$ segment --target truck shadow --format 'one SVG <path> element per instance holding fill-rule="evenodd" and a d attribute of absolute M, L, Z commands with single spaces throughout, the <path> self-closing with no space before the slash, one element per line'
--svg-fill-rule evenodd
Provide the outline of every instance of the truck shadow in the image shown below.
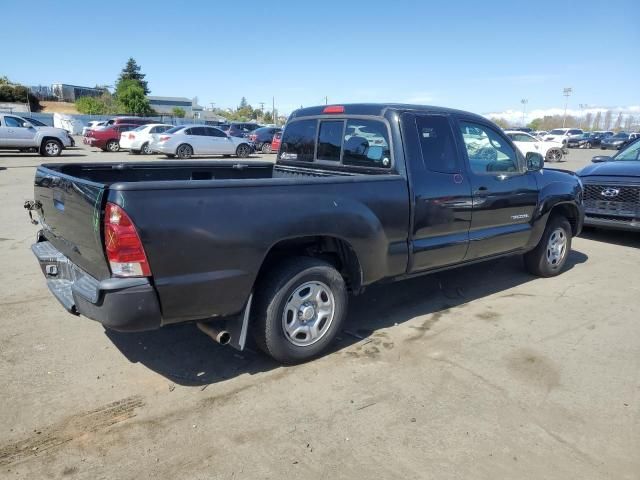
<path fill-rule="evenodd" d="M 512 257 L 499 260 L 491 261 L 394 283 L 377 285 L 370 288 L 361 296 L 351 297 L 348 318 L 333 347 L 326 355 L 340 351 L 373 335 L 377 330 L 401 324 L 418 316 L 433 314 L 524 284 L 537 278 L 525 272 L 520 257 Z M 248 350 L 241 352 L 217 344 L 197 329 L 194 324 L 182 324 L 165 327 L 155 331 L 136 333 L 121 333 L 109 330 L 104 332 L 116 347 L 132 362 L 140 363 L 177 384 L 188 386 L 203 386 L 227 380 L 243 374 L 256 374 L 277 368 L 281 365 L 257 351 L 254 345 L 250 345 Z M 565 269 L 569 270 L 586 261 L 588 256 L 574 249 L 569 256 Z"/>

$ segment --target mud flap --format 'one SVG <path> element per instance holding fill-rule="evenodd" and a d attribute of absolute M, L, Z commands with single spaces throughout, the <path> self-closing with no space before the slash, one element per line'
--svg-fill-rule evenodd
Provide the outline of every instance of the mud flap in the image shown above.
<path fill-rule="evenodd" d="M 226 320 L 226 330 L 231 334 L 231 339 L 228 345 L 240 351 L 244 350 L 247 336 L 253 295 L 251 292 L 246 305 L 241 315 L 234 319 Z"/>

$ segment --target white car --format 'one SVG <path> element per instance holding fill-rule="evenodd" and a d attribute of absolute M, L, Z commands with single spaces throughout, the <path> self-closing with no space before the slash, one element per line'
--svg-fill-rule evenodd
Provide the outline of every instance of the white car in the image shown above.
<path fill-rule="evenodd" d="M 86 136 L 87 132 L 104 126 L 105 124 L 106 126 L 106 121 L 89 121 L 87 125 L 82 128 L 82 136 Z"/>
<path fill-rule="evenodd" d="M 505 133 L 525 156 L 528 152 L 533 152 L 541 154 L 547 162 L 559 162 L 564 155 L 563 144 L 559 142 L 541 140 L 527 133 L 519 131 L 507 130 Z"/>
<path fill-rule="evenodd" d="M 161 134 L 152 134 L 149 146 L 152 152 L 162 153 L 171 158 L 176 157 L 183 159 L 189 158 L 194 155 L 235 155 L 243 159 L 252 153 L 253 148 L 246 138 L 230 136 L 218 128 L 200 125 L 181 125 L 170 129 Z"/>
<path fill-rule="evenodd" d="M 570 136 L 581 135 L 585 132 L 581 129 L 575 128 L 560 128 L 551 130 L 544 138 L 545 141 L 558 142 L 565 144 Z"/>
<path fill-rule="evenodd" d="M 131 154 L 139 154 L 141 153 L 147 155 L 153 153 L 150 147 L 150 143 L 152 140 L 152 134 L 161 134 L 174 127 L 172 125 L 162 124 L 146 124 L 129 131 L 122 132 L 119 141 L 120 149 L 129 150 Z"/>

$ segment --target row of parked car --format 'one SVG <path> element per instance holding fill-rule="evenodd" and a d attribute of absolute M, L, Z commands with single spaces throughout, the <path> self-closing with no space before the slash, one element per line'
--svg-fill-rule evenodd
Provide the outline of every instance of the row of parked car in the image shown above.
<path fill-rule="evenodd" d="M 246 122 L 238 122 L 216 125 L 206 125 L 196 124 L 176 126 L 158 123 L 148 119 L 132 117 L 119 117 L 107 121 L 91 122 L 84 132 L 83 143 L 110 152 L 116 152 L 122 149 L 128 150 L 133 154 L 147 154 L 160 153 L 168 157 L 189 158 L 194 155 L 235 155 L 242 158 L 247 156 L 254 151 L 260 151 L 267 154 L 277 150 L 279 138 L 282 129 L 275 127 L 264 127 L 258 124 Z"/>
<path fill-rule="evenodd" d="M 614 149 L 618 150 L 624 147 L 640 137 L 640 132 L 634 132 L 628 133 L 623 131 L 619 132 L 607 131 L 585 131 L 579 128 L 560 128 L 549 131 L 534 131 L 528 128 L 519 128 L 514 130 L 529 134 L 541 140 L 552 142 L 558 142 L 569 148 L 592 148 L 599 147 L 602 149 Z"/>

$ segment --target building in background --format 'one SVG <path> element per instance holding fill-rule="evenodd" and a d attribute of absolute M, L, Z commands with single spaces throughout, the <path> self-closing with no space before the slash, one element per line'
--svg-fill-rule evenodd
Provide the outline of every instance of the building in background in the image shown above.
<path fill-rule="evenodd" d="M 192 100 L 185 97 L 175 97 L 153 96 L 147 96 L 151 107 L 160 114 L 171 114 L 174 108 L 181 108 L 186 112 L 185 118 L 192 118 L 193 114 L 193 104 Z"/>
<path fill-rule="evenodd" d="M 107 89 L 102 87 L 88 87 L 73 85 L 59 83 L 51 84 L 51 93 L 58 101 L 65 102 L 74 102 L 82 97 L 98 97 L 107 92 Z M 30 91 L 34 92 L 34 87 L 32 87 Z"/>

